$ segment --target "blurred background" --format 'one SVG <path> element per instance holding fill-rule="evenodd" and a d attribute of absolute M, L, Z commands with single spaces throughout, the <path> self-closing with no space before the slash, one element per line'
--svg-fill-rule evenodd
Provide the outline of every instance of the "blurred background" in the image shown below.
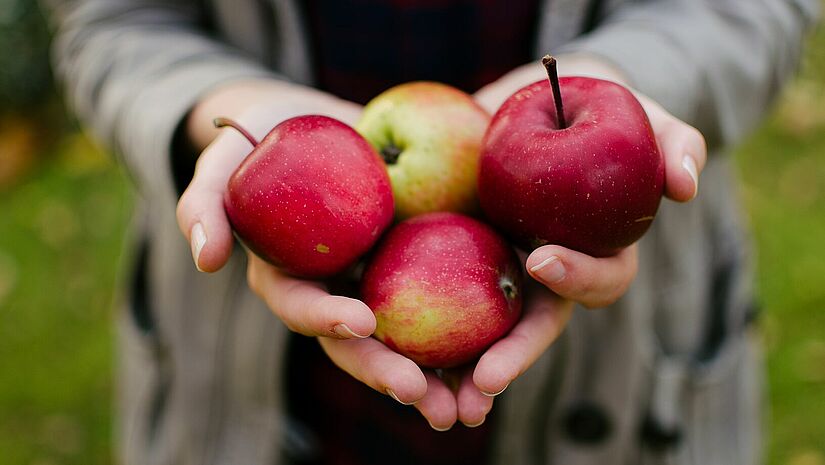
<path fill-rule="evenodd" d="M 0 464 L 56 465 L 61 464 L 93 465 L 111 463 L 113 349 L 113 306 L 117 296 L 120 257 L 130 216 L 133 195 L 124 173 L 78 129 L 61 104 L 49 72 L 47 28 L 33 0 L 0 0 L 0 141 Z M 758 288 L 763 311 L 760 327 L 767 347 L 770 413 L 766 419 L 769 440 L 765 445 L 771 465 L 825 465 L 825 28 L 819 27 L 810 38 L 799 76 L 785 92 L 765 123 L 736 150 L 741 194 L 752 225 L 759 265 Z"/>

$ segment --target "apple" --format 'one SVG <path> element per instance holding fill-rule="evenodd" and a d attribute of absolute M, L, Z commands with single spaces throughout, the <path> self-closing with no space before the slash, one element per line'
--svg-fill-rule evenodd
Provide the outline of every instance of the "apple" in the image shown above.
<path fill-rule="evenodd" d="M 507 234 L 516 243 L 528 250 L 547 244 L 557 244 L 597 257 L 611 256 L 639 239 L 649 227 L 656 213 L 664 189 L 664 163 L 646 113 L 634 95 L 621 85 L 608 81 L 584 77 L 557 78 L 554 60 L 548 56 L 543 60 L 551 82 L 540 81 L 522 88 L 510 97 L 495 114 L 485 135 L 480 164 L 479 185 L 480 204 L 489 221 Z"/>
<path fill-rule="evenodd" d="M 260 143 L 240 126 L 230 120 L 220 118 L 215 121 L 216 127 L 230 126 L 240 131 L 255 148 L 242 162 L 229 179 L 224 201 L 225 211 L 236 234 L 247 247 L 267 261 L 296 276 L 310 278 L 328 277 L 342 272 L 375 244 L 393 219 L 393 202 L 390 184 L 386 169 L 375 150 L 354 129 L 339 121 L 325 116 L 307 115 L 285 120 L 270 131 Z"/>
<path fill-rule="evenodd" d="M 522 304 L 522 267 L 513 249 L 490 227 L 476 220 L 456 213 L 443 212 L 426 214 L 401 222 L 389 231 L 368 263 L 361 284 L 361 298 L 375 312 L 377 325 L 374 336 L 390 348 L 424 367 L 449 368 L 469 362 L 509 331 L 519 318 Z"/>
<path fill-rule="evenodd" d="M 361 118 L 355 127 L 378 151 L 387 165 L 393 191 L 397 218 L 401 220 L 423 213 L 438 211 L 452 211 L 470 214 L 478 212 L 477 191 L 478 160 L 483 136 L 490 119 L 489 114 L 476 103 L 470 95 L 450 86 L 433 82 L 411 82 L 394 87 L 377 96 L 366 105 Z"/>

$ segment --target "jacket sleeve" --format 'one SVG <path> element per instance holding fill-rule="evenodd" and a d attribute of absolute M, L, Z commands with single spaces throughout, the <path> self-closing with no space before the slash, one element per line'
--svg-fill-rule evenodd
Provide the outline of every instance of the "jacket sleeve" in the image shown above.
<path fill-rule="evenodd" d="M 701 130 L 712 147 L 737 141 L 758 122 L 786 79 L 796 70 L 806 29 L 812 24 L 818 12 L 818 0 L 648 0 L 627 3 L 608 14 L 593 32 L 566 45 L 559 51 L 592 53 L 610 61 L 626 73 L 635 88 L 657 101 L 675 115 Z"/>
<path fill-rule="evenodd" d="M 74 0 L 51 0 L 44 4 L 55 29 L 53 56 L 57 78 L 62 81 L 69 104 L 84 124 L 119 155 L 141 190 L 145 192 L 172 188 L 171 147 L 175 130 L 199 97 L 215 86 L 231 80 L 267 76 L 270 72 L 241 53 L 213 39 L 201 28 L 199 2 L 180 0 Z"/>

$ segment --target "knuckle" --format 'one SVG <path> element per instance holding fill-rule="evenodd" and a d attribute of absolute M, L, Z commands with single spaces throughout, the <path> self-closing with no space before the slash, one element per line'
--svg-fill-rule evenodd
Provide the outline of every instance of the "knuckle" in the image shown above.
<path fill-rule="evenodd" d="M 688 137 L 704 151 L 706 147 L 706 141 L 703 134 L 696 128 L 692 126 L 688 126 Z"/>
<path fill-rule="evenodd" d="M 354 369 L 354 373 L 356 378 L 369 385 L 385 387 L 392 387 L 384 380 L 380 379 L 383 370 L 378 369 L 380 364 L 378 359 L 381 358 L 373 351 L 360 354 L 357 358 Z"/>
<path fill-rule="evenodd" d="M 176 217 L 179 224 L 182 228 L 186 226 L 187 221 L 187 214 L 190 209 L 190 203 L 191 194 L 188 188 L 180 197 L 176 206 Z"/>
<path fill-rule="evenodd" d="M 661 115 L 662 121 L 661 126 L 664 132 L 672 134 L 674 132 L 682 128 L 685 124 L 680 120 L 670 114 L 670 113 L 665 112 Z"/>
<path fill-rule="evenodd" d="M 314 298 L 306 304 L 307 309 L 312 309 L 313 313 L 316 313 L 320 316 L 330 313 L 329 310 L 333 310 L 336 305 L 337 300 L 334 296 L 327 294 L 323 294 Z"/>
<path fill-rule="evenodd" d="M 301 333 L 301 331 L 299 327 L 293 322 L 285 319 L 282 319 L 283 324 L 286 326 L 289 331 L 297 333 Z"/>
<path fill-rule="evenodd" d="M 630 273 L 622 273 L 618 279 L 602 288 L 589 294 L 591 296 L 586 302 L 582 302 L 583 306 L 588 309 L 596 309 L 608 307 L 618 301 L 624 294 L 634 279 L 634 274 Z"/>
<path fill-rule="evenodd" d="M 583 299 L 588 300 L 593 300 L 588 298 L 588 297 L 598 293 L 599 288 L 597 284 L 593 279 L 589 278 L 585 278 L 580 280 L 572 291 L 573 294 Z M 580 300 L 578 299 L 572 299 L 575 300 Z"/>

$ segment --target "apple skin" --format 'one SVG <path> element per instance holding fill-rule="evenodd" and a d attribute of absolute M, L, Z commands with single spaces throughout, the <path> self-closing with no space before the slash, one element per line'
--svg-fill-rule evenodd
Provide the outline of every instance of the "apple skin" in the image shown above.
<path fill-rule="evenodd" d="M 513 249 L 490 227 L 478 221 L 459 214 L 443 212 L 422 215 L 399 223 L 386 234 L 366 268 L 361 284 L 361 294 L 364 301 L 376 314 L 377 326 L 374 336 L 390 348 L 424 367 L 449 368 L 469 362 L 509 331 L 520 317 L 522 302 L 522 267 Z"/>
<path fill-rule="evenodd" d="M 328 277 L 342 272 L 375 244 L 393 219 L 393 201 L 387 172 L 377 153 L 355 130 L 340 121 L 324 116 L 308 115 L 289 119 L 277 125 L 243 161 L 229 180 L 224 203 L 225 211 L 236 234 L 246 246 L 262 258 L 295 276 L 310 278 Z"/>
<path fill-rule="evenodd" d="M 557 244 L 597 257 L 611 256 L 638 240 L 650 226 L 658 208 L 664 187 L 664 162 L 645 111 L 631 92 L 614 82 L 582 77 L 566 77 L 559 80 L 568 128 L 559 130 L 550 83 L 545 80 L 524 87 L 509 98 L 495 114 L 485 136 L 480 164 L 479 185 L 480 204 L 489 221 L 507 234 L 515 242 L 529 251 L 546 244 Z"/>
<path fill-rule="evenodd" d="M 395 200 L 396 216 L 400 221 L 426 212 L 451 211 L 469 214 L 478 213 L 477 188 L 478 160 L 483 136 L 490 119 L 489 114 L 475 102 L 471 96 L 451 86 L 433 82 L 411 82 L 394 87 L 379 95 L 367 104 L 360 120 L 355 127 L 376 149 L 387 163 Z"/>

